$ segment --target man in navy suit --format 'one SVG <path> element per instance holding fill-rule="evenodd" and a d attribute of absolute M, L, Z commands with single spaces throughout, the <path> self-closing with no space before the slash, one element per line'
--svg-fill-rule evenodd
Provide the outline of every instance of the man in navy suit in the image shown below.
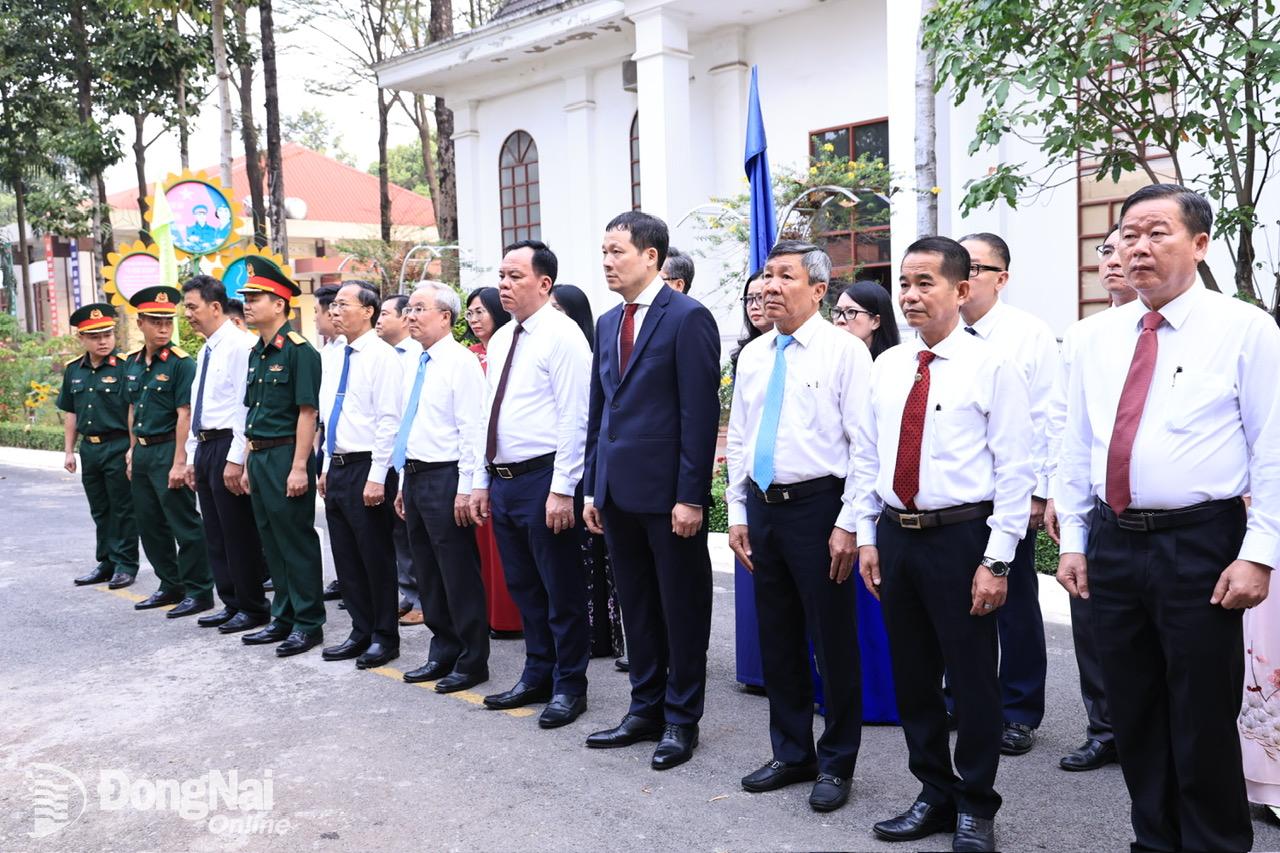
<path fill-rule="evenodd" d="M 603 315 L 598 324 L 591 386 L 584 483 L 587 529 L 606 536 L 627 638 L 632 696 L 629 710 L 617 727 L 589 735 L 588 748 L 624 747 L 642 741 L 659 741 L 650 764 L 659 771 L 687 762 L 696 746 L 704 701 L 712 596 L 706 520 L 719 419 L 720 336 L 712 315 L 703 305 L 666 286 L 660 274 L 668 248 L 668 229 L 662 220 L 635 210 L 616 216 L 606 227 L 602 248 L 604 270 L 609 288 L 622 296 L 625 302 Z"/>

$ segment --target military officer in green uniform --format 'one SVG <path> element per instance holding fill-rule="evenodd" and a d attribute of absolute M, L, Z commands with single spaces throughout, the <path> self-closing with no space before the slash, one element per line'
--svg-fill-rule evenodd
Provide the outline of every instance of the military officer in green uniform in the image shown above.
<path fill-rule="evenodd" d="M 175 287 L 155 286 L 141 289 L 129 299 L 138 314 L 137 322 L 145 345 L 127 358 L 126 385 L 132 442 L 129 452 L 128 469 L 143 548 L 161 583 L 158 591 L 134 606 L 140 610 L 177 604 L 166 616 L 173 619 L 211 609 L 213 584 L 205 547 L 203 527 L 197 511 L 195 495 L 185 486 L 186 442 L 191 421 L 190 394 L 196 363 L 183 349 L 172 345 L 176 312 L 183 298 Z"/>
<path fill-rule="evenodd" d="M 321 356 L 289 323 L 290 300 L 301 291 L 270 259 L 250 255 L 246 260 L 247 281 L 241 288 L 247 323 L 258 331 L 259 339 L 250 353 L 245 402 L 248 409 L 245 428 L 248 448 L 243 485 L 251 495 L 253 510 L 274 588 L 271 622 L 262 630 L 242 637 L 243 642 L 251 645 L 281 642 L 275 651 L 280 658 L 302 653 L 322 642 L 325 618 L 320 545 L 315 526 L 316 473 L 313 449 L 321 374 Z"/>
<path fill-rule="evenodd" d="M 77 586 L 107 582 L 112 590 L 132 585 L 139 568 L 138 535 L 125 459 L 128 448 L 127 405 L 125 398 L 125 359 L 115 352 L 115 309 L 107 303 L 96 303 L 83 306 L 71 315 L 70 322 L 86 352 L 66 364 L 56 406 L 67 414 L 64 420 L 65 469 L 71 474 L 77 471 L 75 443 L 78 434 L 81 438 L 80 455 L 82 482 L 95 526 L 97 568 L 73 581 Z"/>

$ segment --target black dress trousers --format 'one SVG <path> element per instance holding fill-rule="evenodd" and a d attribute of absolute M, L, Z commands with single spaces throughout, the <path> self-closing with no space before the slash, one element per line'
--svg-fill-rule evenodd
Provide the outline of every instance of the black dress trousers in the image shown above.
<path fill-rule="evenodd" d="M 228 436 L 197 443 L 194 461 L 197 491 L 205 534 L 205 545 L 217 593 L 224 606 L 232 610 L 262 617 L 269 615 L 270 606 L 263 592 L 263 581 L 268 574 L 250 496 L 233 494 L 226 489 L 223 477 L 227 457 L 233 438 Z"/>
<path fill-rule="evenodd" d="M 326 474 L 325 512 L 336 570 L 342 590 L 342 596 L 352 623 L 351 639 L 380 643 L 392 651 L 399 648 L 398 619 L 398 595 L 391 524 L 392 508 L 388 501 L 372 507 L 364 505 L 363 494 L 372 462 L 366 459 L 339 466 L 332 459 Z M 395 476 L 393 472 L 388 474 L 388 482 Z"/>

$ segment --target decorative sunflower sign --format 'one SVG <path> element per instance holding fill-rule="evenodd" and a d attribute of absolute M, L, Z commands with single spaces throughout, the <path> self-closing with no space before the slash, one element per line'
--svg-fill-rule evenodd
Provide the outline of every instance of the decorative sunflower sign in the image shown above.
<path fill-rule="evenodd" d="M 217 179 L 204 173 L 185 170 L 180 174 L 170 174 L 162 185 L 165 198 L 172 212 L 173 219 L 172 230 L 175 250 L 187 257 L 198 258 L 214 254 L 239 239 L 236 232 L 241 225 L 239 205 L 234 199 L 231 188 L 222 185 Z M 148 208 L 145 219 L 152 223 L 152 209 Z"/>

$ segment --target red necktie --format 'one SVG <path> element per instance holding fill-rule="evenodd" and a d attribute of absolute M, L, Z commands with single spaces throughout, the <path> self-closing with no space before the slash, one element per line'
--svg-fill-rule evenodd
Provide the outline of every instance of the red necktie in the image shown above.
<path fill-rule="evenodd" d="M 1130 469 L 1133 447 L 1153 377 L 1158 352 L 1157 329 L 1164 319 L 1160 313 L 1151 310 L 1142 318 L 1142 326 L 1119 402 L 1107 455 L 1106 489 L 1107 502 L 1116 513 L 1124 512 L 1131 504 Z"/>
<path fill-rule="evenodd" d="M 514 352 L 520 336 L 523 331 L 522 325 L 517 324 L 514 330 L 511 346 L 502 370 L 491 408 L 488 426 L 486 449 L 486 460 L 492 464 L 495 460 L 498 436 L 498 421 L 501 405 L 504 398 L 514 357 Z"/>
<path fill-rule="evenodd" d="M 625 372 L 634 348 L 634 317 L 639 305 L 635 303 L 629 303 L 624 306 L 624 317 L 621 325 L 619 350 L 620 375 Z"/>
<path fill-rule="evenodd" d="M 937 355 L 929 350 L 922 350 L 917 353 L 918 367 L 914 383 L 907 398 L 903 411 L 893 483 L 893 490 L 908 510 L 915 511 L 914 499 L 919 491 L 921 450 L 930 384 L 929 364 Z"/>

